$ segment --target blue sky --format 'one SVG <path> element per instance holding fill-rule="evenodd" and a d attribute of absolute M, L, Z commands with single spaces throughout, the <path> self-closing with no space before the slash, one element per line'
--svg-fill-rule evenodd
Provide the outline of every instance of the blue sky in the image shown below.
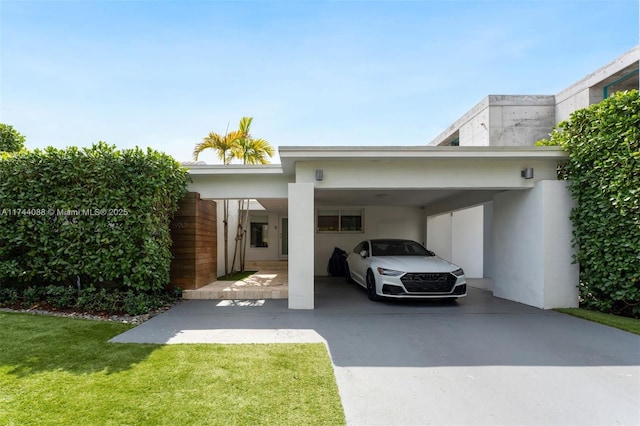
<path fill-rule="evenodd" d="M 101 139 L 122 148 L 151 146 L 182 161 L 190 160 L 194 145 L 210 131 L 224 133 L 227 128 L 235 128 L 241 116 L 254 116 L 252 134 L 270 141 L 273 147 L 299 145 L 425 145 L 488 94 L 555 94 L 638 44 L 638 0 L 370 1 L 0 1 L 0 122 L 11 124 L 27 137 L 27 148 L 87 146 Z M 215 163 L 214 154 L 204 154 L 200 159 Z"/>

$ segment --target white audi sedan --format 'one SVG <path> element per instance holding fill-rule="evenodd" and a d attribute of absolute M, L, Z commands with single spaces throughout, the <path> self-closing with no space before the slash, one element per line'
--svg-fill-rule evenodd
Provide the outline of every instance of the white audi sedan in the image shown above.
<path fill-rule="evenodd" d="M 359 244 L 347 255 L 345 269 L 347 282 L 355 282 L 366 289 L 368 297 L 372 300 L 379 300 L 383 298 L 454 299 L 466 296 L 466 281 L 464 272 L 460 267 L 440 258 L 415 241 L 398 239 L 375 239 L 363 241 Z"/>

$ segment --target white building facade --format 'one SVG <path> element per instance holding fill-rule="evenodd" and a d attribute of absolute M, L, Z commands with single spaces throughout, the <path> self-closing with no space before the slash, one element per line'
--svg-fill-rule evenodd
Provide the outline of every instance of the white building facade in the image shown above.
<path fill-rule="evenodd" d="M 567 118 L 571 111 L 587 106 L 618 90 L 638 87 L 638 47 L 557 95 L 531 96 L 488 96 L 425 147 L 279 147 L 281 165 L 249 166 L 190 165 L 191 189 L 205 199 L 231 200 L 229 229 L 233 231 L 237 222 L 236 199 L 252 199 L 247 260 L 288 260 L 289 307 L 293 309 L 314 309 L 314 276 L 327 274 L 327 264 L 335 246 L 350 252 L 361 240 L 371 238 L 408 238 L 422 243 L 442 257 L 462 266 L 470 278 L 484 278 L 478 283 L 497 296 L 545 309 L 578 306 L 578 266 L 572 263 L 571 228 L 569 214 L 573 204 L 565 183 L 557 180 L 557 166 L 566 159 L 566 153 L 556 147 L 533 147 L 536 141 L 546 138 L 556 123 Z M 223 240 L 218 238 L 218 271 L 224 271 Z M 222 203 L 218 201 L 218 218 L 222 217 Z M 222 236 L 222 223 L 219 219 L 218 236 Z"/>

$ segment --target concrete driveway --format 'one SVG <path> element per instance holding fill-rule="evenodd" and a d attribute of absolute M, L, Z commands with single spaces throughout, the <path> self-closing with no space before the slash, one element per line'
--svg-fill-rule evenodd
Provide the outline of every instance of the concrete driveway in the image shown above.
<path fill-rule="evenodd" d="M 312 311 L 289 311 L 286 300 L 246 301 L 188 301 L 113 339 L 118 342 L 173 343 L 324 342 L 329 349 L 348 424 L 355 425 L 526 425 L 587 425 L 640 424 L 640 336 L 554 312 L 545 311 L 493 297 L 489 292 L 471 288 L 468 297 L 453 303 L 371 303 L 361 289 L 336 278 L 318 277 L 316 281 L 316 309 Z"/>

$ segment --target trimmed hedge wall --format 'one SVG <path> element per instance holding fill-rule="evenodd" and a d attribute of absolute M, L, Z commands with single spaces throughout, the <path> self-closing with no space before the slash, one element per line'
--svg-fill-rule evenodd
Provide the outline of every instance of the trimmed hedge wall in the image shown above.
<path fill-rule="evenodd" d="M 560 171 L 560 176 L 572 182 L 570 188 L 577 205 L 570 216 L 574 226 L 574 243 L 577 249 L 576 261 L 580 264 L 580 287 L 581 303 L 584 307 L 610 313 L 640 317 L 640 98 L 638 90 L 622 92 L 588 108 L 576 111 L 551 134 L 550 140 L 541 141 L 539 145 L 559 145 L 569 153 L 569 160 Z"/>
<path fill-rule="evenodd" d="M 0 161 L 0 286 L 26 287 L 59 284 L 81 287 L 123 287 L 138 291 L 155 291 L 163 289 L 169 282 L 169 269 L 171 260 L 169 222 L 186 190 L 188 179 L 187 171 L 171 157 L 150 149 L 145 152 L 138 148 L 119 151 L 102 141 L 89 148 L 80 149 L 73 147 L 62 150 L 50 147 L 43 150 L 16 153 Z"/>

